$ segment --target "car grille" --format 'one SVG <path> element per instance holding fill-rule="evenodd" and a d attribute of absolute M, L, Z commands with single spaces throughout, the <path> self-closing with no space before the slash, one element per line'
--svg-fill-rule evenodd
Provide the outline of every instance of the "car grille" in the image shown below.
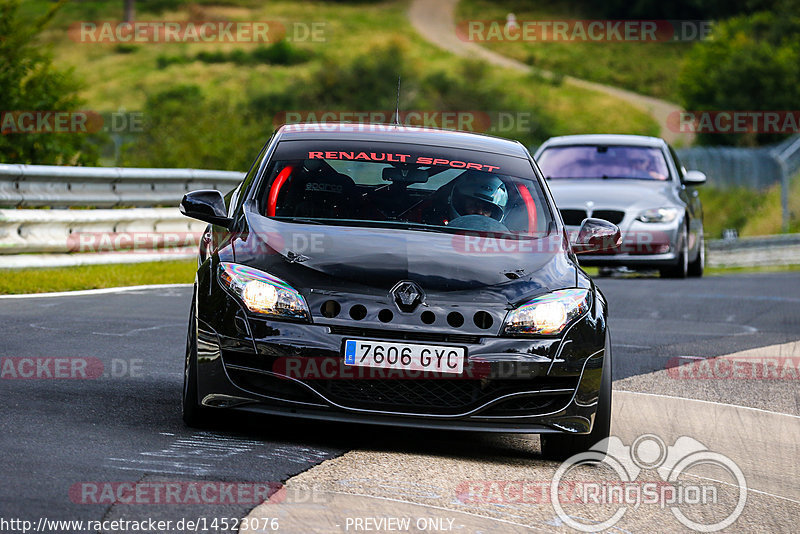
<path fill-rule="evenodd" d="M 586 217 L 586 213 L 584 210 L 564 209 L 560 211 L 565 225 L 574 226 L 579 226 Z"/>
<path fill-rule="evenodd" d="M 572 392 L 577 386 L 577 379 L 555 379 L 545 378 L 526 380 L 489 380 L 485 381 L 468 379 L 429 379 L 425 380 L 401 379 L 318 380 L 306 382 L 312 387 L 337 404 L 350 407 L 370 410 L 444 414 L 456 414 L 473 409 L 502 395 L 521 391 L 563 389 Z"/>
<path fill-rule="evenodd" d="M 487 415 L 534 415 L 551 411 L 554 403 L 568 401 L 578 385 L 578 377 L 537 377 L 525 379 L 505 378 L 485 378 L 481 379 L 432 377 L 424 379 L 416 378 L 356 378 L 349 377 L 333 378 L 317 376 L 301 380 L 307 385 L 332 402 L 345 407 L 374 411 L 440 414 L 444 415 L 464 413 L 504 395 L 523 392 L 540 391 L 539 395 L 528 395 L 503 401 L 481 413 Z M 222 354 L 227 373 L 234 384 L 254 393 L 294 401 L 321 403 L 325 402 L 305 387 L 292 380 L 258 372 L 271 370 L 274 358 L 224 349 Z"/>
<path fill-rule="evenodd" d="M 592 216 L 596 218 L 603 219 L 614 224 L 620 224 L 624 218 L 625 213 L 624 211 L 610 210 L 595 210 L 592 215 Z"/>
<path fill-rule="evenodd" d="M 330 333 L 345 336 L 376 338 L 405 340 L 417 342 L 435 342 L 467 344 L 475 344 L 480 343 L 480 336 L 461 334 L 455 334 L 434 332 L 414 331 L 405 331 L 376 329 L 340 326 L 329 326 Z"/>
<path fill-rule="evenodd" d="M 585 210 L 569 209 L 564 209 L 560 211 L 565 224 L 571 226 L 579 226 L 588 215 Z M 592 217 L 602 219 L 615 224 L 621 223 L 624 218 L 625 212 L 617 210 L 594 210 L 592 213 Z"/>
<path fill-rule="evenodd" d="M 481 415 L 492 416 L 510 416 L 545 413 L 560 409 L 572 398 L 572 392 L 568 393 L 554 393 L 545 395 L 525 396 L 516 397 L 500 402 L 481 413 Z"/>

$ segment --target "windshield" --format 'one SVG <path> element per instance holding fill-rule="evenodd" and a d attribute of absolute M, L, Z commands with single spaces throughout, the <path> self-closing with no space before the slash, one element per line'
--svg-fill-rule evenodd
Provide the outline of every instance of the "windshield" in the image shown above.
<path fill-rule="evenodd" d="M 584 146 L 558 146 L 545 149 L 538 159 L 538 163 L 545 176 L 549 179 L 578 178 L 620 178 L 654 180 L 668 180 L 669 173 L 663 153 L 659 148 L 628 146 L 601 146 L 588 145 Z"/>
<path fill-rule="evenodd" d="M 299 141 L 284 141 L 279 145 L 267 170 L 267 178 L 258 199 L 263 215 L 290 222 L 380 227 L 453 233 L 476 232 L 511 234 L 518 236 L 542 236 L 548 233 L 552 219 L 539 182 L 528 160 L 479 152 L 394 143 Z"/>

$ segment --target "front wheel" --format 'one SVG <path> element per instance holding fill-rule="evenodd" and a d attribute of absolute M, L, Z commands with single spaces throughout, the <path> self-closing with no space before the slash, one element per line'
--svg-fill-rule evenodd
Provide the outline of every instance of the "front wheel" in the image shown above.
<path fill-rule="evenodd" d="M 705 251 L 704 234 L 701 228 L 699 237 L 699 241 L 697 258 L 688 265 L 688 275 L 691 277 L 702 277 L 705 265 Z"/>
<path fill-rule="evenodd" d="M 610 436 L 611 418 L 612 384 L 612 366 L 610 344 L 607 343 L 607 352 L 604 358 L 600 390 L 596 415 L 591 432 L 587 434 L 540 434 L 541 449 L 543 457 L 550 460 L 564 460 L 576 454 L 582 453 L 591 449 L 604 457 L 607 451 L 598 449 L 596 445 Z"/>
<path fill-rule="evenodd" d="M 689 266 L 688 257 L 688 231 L 685 225 L 678 245 L 679 249 L 678 259 L 675 265 L 660 270 L 660 276 L 664 278 L 686 278 L 688 273 Z"/>
<path fill-rule="evenodd" d="M 186 425 L 196 428 L 202 428 L 210 423 L 209 410 L 198 402 L 197 371 L 197 345 L 195 307 L 194 296 L 189 317 L 189 326 L 187 335 L 184 377 L 182 395 L 182 418 Z"/>

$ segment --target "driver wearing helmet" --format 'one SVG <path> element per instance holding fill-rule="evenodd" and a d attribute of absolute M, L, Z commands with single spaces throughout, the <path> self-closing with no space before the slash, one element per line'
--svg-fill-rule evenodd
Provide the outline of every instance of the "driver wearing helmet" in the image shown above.
<path fill-rule="evenodd" d="M 484 172 L 474 171 L 466 171 L 457 181 L 451 192 L 450 203 L 453 218 L 471 215 L 480 215 L 501 221 L 508 201 L 508 194 L 505 184 L 498 176 Z"/>

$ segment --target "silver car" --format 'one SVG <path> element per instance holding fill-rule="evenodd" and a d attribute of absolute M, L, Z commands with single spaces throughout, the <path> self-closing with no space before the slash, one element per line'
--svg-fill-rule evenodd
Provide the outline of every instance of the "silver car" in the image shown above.
<path fill-rule="evenodd" d="M 544 173 L 567 228 L 574 235 L 584 219 L 591 217 L 607 220 L 619 226 L 623 235 L 623 245 L 614 251 L 583 255 L 581 265 L 608 267 L 624 266 L 633 269 L 658 269 L 662 277 L 702 276 L 705 260 L 702 206 L 695 187 L 707 181 L 701 171 L 685 171 L 673 149 L 663 139 L 647 136 L 599 134 L 565 136 L 550 138 L 536 151 L 535 158 Z"/>

